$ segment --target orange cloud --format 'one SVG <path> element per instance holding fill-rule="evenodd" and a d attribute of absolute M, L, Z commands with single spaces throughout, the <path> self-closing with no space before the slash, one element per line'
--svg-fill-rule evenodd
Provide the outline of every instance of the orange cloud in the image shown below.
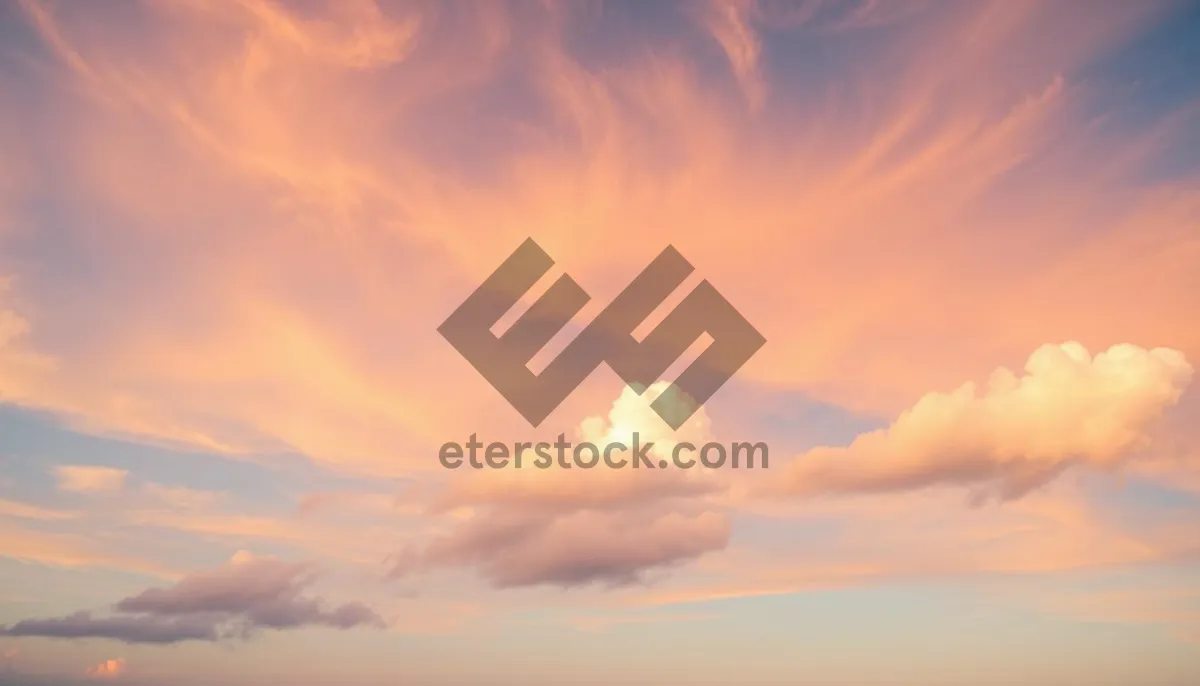
<path fill-rule="evenodd" d="M 13 517 L 27 519 L 47 521 L 58 521 L 72 519 L 79 515 L 75 512 L 50 509 L 30 504 L 0 499 L 0 517 Z"/>
<path fill-rule="evenodd" d="M 131 7 L 139 22 L 85 8 L 23 3 L 43 50 L 29 56 L 58 134 L 34 150 L 22 141 L 4 215 L 41 228 L 25 204 L 40 192 L 62 198 L 53 241 L 89 258 L 89 269 L 14 261 L 13 298 L 0 352 L 5 400 L 62 413 L 85 429 L 234 453 L 292 450 L 339 470 L 426 477 L 438 468 L 430 455 L 448 437 L 512 431 L 511 412 L 433 332 L 438 322 L 519 242 L 532 234 L 601 304 L 668 242 L 676 245 L 765 335 L 769 343 L 739 374 L 762 387 L 791 389 L 862 412 L 895 414 L 927 389 L 947 387 L 998 361 L 1013 362 L 1045 340 L 1077 340 L 1093 348 L 1118 340 L 1152 341 L 1196 358 L 1200 343 L 1188 313 L 1197 310 L 1194 179 L 1138 181 L 1141 169 L 1196 121 L 1189 109 L 1134 133 L 1085 124 L 1092 87 L 1079 70 L 1159 15 L 1144 4 L 1113 5 L 1086 13 L 1035 3 L 970 3 L 933 13 L 914 3 L 902 13 L 871 2 L 849 14 L 822 4 L 789 12 L 778 3 L 714 3 L 669 31 L 637 26 L 620 54 L 583 52 L 572 42 L 594 19 L 583 6 L 314 3 L 303 11 L 282 3 L 221 4 L 190 0 Z M 853 28 L 888 24 L 905 28 L 846 59 L 852 67 L 801 93 L 773 72 L 770 36 L 838 42 Z M 562 427 L 601 410 L 610 399 L 596 392 L 553 418 Z M 702 59 L 716 49 L 732 67 L 733 80 L 713 75 Z M 23 356 L 48 361 L 8 370 L 17 343 Z M 154 27 L 155 41 L 129 31 L 134 24 Z"/>
<path fill-rule="evenodd" d="M 1195 432 L 1181 431 L 1167 451 L 1155 421 L 1178 401 L 1199 353 L 1200 183 L 1162 166 L 1191 140 L 1200 111 L 1192 101 L 1151 122 L 1123 123 L 1136 94 L 1115 91 L 1091 68 L 1163 15 L 1153 3 L 927 3 L 730 1 L 655 7 L 667 21 L 640 21 L 633 4 L 570 3 L 168 0 L 112 6 L 22 1 L 25 36 L 0 74 L 0 224 L 0 402 L 50 411 L 78 430 L 235 455 L 296 452 L 323 468 L 382 478 L 369 490 L 314 494 L 283 514 L 227 495 L 78 472 L 60 481 L 76 493 L 118 489 L 125 498 L 83 499 L 111 528 L 71 511 L 0 499 L 0 548 L 8 558 L 54 566 L 114 568 L 178 579 L 179 548 L 271 545 L 355 567 L 364 579 L 378 578 L 384 552 L 395 574 L 430 572 L 395 620 L 404 632 L 477 630 L 490 613 L 527 611 L 529 603 L 608 610 L 583 626 L 633 621 L 625 605 L 680 603 L 944 575 L 1033 574 L 1176 559 L 1198 546 L 1193 519 L 1127 522 L 1080 494 L 1074 465 L 1151 477 L 1174 488 L 1200 490 Z M 638 428 L 659 441 L 754 437 L 713 407 L 680 436 L 667 435 L 640 399 L 602 369 L 534 431 L 434 332 L 437 325 L 518 243 L 532 235 L 593 297 L 578 326 L 670 242 L 766 336 L 768 343 L 737 376 L 751 417 L 759 395 L 796 395 L 895 422 L 842 448 L 821 447 L 764 472 L 519 470 L 446 473 L 435 460 L 445 440 L 530 440 L 544 432 L 605 441 Z M 171 544 L 130 554 L 127 531 Z M 806 419 L 772 416 L 808 445 Z M 1019 365 L 1046 340 L 1081 343 L 1038 350 L 1023 373 Z M 1125 603 L 1096 599 L 1096 611 L 1125 612 Z M 958 385 L 1000 365 L 990 384 Z M 494 588 L 457 583 L 464 569 Z M 773 479 L 790 497 L 760 497 Z M 619 42 L 596 30 L 620 26 Z"/>
<path fill-rule="evenodd" d="M 29 328 L 28 322 L 11 310 L 0 310 L 0 346 L 5 346 L 19 337 L 27 333 Z M 8 279 L 0 281 L 0 293 L 3 293 L 8 287 Z"/>
<path fill-rule="evenodd" d="M 119 546 L 114 541 L 98 541 L 93 533 L 66 533 L 32 530 L 17 526 L 0 519 L 0 549 L 7 558 L 65 568 L 80 568 L 93 567 L 136 572 L 160 578 L 172 578 L 178 574 L 171 563 L 149 559 L 145 556 L 132 555 L 113 549 Z M 77 521 L 81 518 L 71 518 Z"/>
<path fill-rule="evenodd" d="M 1149 426 L 1179 400 L 1194 371 L 1179 351 L 1161 348 L 1147 350 L 1131 345 L 1118 345 L 1094 356 L 1075 342 L 1043 347 L 1031 354 L 1022 377 L 1003 367 L 996 369 L 982 393 L 970 382 L 949 393 L 928 393 L 888 428 L 859 436 L 847 448 L 819 448 L 797 457 L 789 464 L 784 489 L 797 493 L 889 491 L 949 483 L 963 484 L 1006 499 L 1020 497 L 1077 463 L 1111 469 L 1147 443 Z"/>
<path fill-rule="evenodd" d="M 64 466 L 55 467 L 54 472 L 60 490 L 78 493 L 114 492 L 122 489 L 128 476 L 128 472 L 124 470 L 106 467 L 90 466 Z"/>
<path fill-rule="evenodd" d="M 87 676 L 98 679 L 114 679 L 126 673 L 127 669 L 127 664 L 125 658 L 116 658 L 103 661 L 98 664 L 88 668 L 85 672 Z"/>

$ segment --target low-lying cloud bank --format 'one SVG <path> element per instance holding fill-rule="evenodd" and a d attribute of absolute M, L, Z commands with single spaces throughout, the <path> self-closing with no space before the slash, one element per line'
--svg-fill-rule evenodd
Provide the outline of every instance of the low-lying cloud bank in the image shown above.
<path fill-rule="evenodd" d="M 316 626 L 344 629 L 359 627 L 383 628 L 386 624 L 379 615 L 361 603 L 346 603 L 328 610 L 322 599 L 303 594 L 318 576 L 310 565 L 256 557 L 240 553 L 219 569 L 186 577 L 170 588 L 152 588 L 120 601 L 113 606 L 115 613 L 107 616 L 96 616 L 89 612 L 79 612 L 59 618 L 24 620 L 0 630 L 2 635 L 60 638 L 104 638 L 131 643 L 168 644 L 186 641 L 214 641 L 248 637 L 258 630 L 269 629 L 277 630 Z"/>

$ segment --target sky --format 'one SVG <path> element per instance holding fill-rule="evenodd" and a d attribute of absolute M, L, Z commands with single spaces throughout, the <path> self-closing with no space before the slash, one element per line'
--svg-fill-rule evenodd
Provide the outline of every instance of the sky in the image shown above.
<path fill-rule="evenodd" d="M 0 684 L 51 686 L 88 683 L 336 686 L 598 684 L 1177 686 L 1200 683 L 1200 394 L 1200 4 L 1182 2 L 662 1 L 116 0 L 104 3 L 5 0 L 0 17 Z M 707 280 L 767 341 L 677 432 L 649 404 L 702 350 L 694 346 L 641 396 L 603 364 L 538 426 L 531 426 L 436 329 L 528 237 L 555 263 L 507 318 L 510 324 L 565 273 L 591 300 L 529 363 L 542 368 L 667 245 L 683 254 L 695 272 L 642 326 L 656 327 L 695 285 Z M 447 441 L 622 440 L 634 431 L 657 442 L 656 456 L 679 442 L 766 442 L 771 462 L 762 469 L 445 469 L 437 456 Z"/>

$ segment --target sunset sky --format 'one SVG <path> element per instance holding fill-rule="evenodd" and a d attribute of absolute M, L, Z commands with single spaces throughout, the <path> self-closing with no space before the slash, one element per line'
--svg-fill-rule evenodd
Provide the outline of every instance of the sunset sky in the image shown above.
<path fill-rule="evenodd" d="M 1200 148 L 1200 4 L 1127 1 L 742 1 L 0 0 L 0 684 L 54 686 L 86 683 L 341 686 L 873 685 L 1186 686 L 1200 683 Z M 766 345 L 676 433 L 647 408 L 665 382 L 640 397 L 603 365 L 535 429 L 436 331 L 446 317 L 528 237 L 555 259 L 554 268 L 523 306 L 567 273 L 592 299 L 530 365 L 542 366 L 669 244 L 696 268 L 656 320 L 706 279 L 766 338 Z M 765 441 L 771 466 L 753 470 L 445 470 L 437 454 L 446 441 L 608 440 L 637 431 L 660 442 Z M 694 347 L 661 381 L 669 382 L 700 351 Z"/>

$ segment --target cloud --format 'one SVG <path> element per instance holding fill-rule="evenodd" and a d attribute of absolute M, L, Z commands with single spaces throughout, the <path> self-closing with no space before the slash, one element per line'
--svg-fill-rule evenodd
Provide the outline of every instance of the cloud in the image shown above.
<path fill-rule="evenodd" d="M 400 556 L 391 575 L 397 579 L 417 569 L 457 566 L 475 567 L 498 588 L 546 584 L 571 587 L 593 584 L 619 586 L 643 582 L 652 571 L 669 569 L 727 546 L 731 533 L 730 521 L 720 513 L 640 512 L 635 510 L 612 512 L 580 511 L 547 519 L 539 516 L 491 513 L 473 518 L 450 535 L 435 541 L 417 556 Z"/>
<path fill-rule="evenodd" d="M 602 461 L 595 469 L 561 468 L 555 463 L 549 470 L 524 465 L 521 469 L 485 470 L 460 470 L 445 492 L 436 499 L 435 508 L 439 510 L 486 505 L 500 505 L 508 508 L 559 511 L 569 511 L 580 508 L 617 509 L 655 501 L 703 496 L 721 490 L 721 484 L 702 470 L 681 470 L 609 469 Z M 677 431 L 673 431 L 650 407 L 670 386 L 670 382 L 656 382 L 639 395 L 633 388 L 623 387 L 607 416 L 590 416 L 583 420 L 571 440 L 574 446 L 583 441 L 602 447 L 618 442 L 632 450 L 634 433 L 638 434 L 639 445 L 653 444 L 647 455 L 655 465 L 662 459 L 670 459 L 672 449 L 677 443 L 684 442 L 700 445 L 711 440 L 710 422 L 705 408 L 701 407 Z M 632 459 L 627 451 L 613 454 L 615 460 Z"/>
<path fill-rule="evenodd" d="M 360 627 L 383 628 L 384 622 L 376 613 L 361 603 L 349 603 L 328 609 L 320 598 L 303 595 L 304 591 L 316 580 L 317 574 L 311 565 L 239 554 L 219 569 L 187 576 L 169 588 L 152 588 L 117 602 L 112 616 L 98 617 L 84 611 L 60 618 L 19 621 L 2 632 L 8 635 L 66 638 L 108 638 L 125 642 L 168 644 L 192 640 L 209 641 L 247 637 L 262 629 L 291 629 L 312 626 L 323 626 L 341 629 Z"/>
<path fill-rule="evenodd" d="M 113 679 L 125 673 L 126 669 L 126 660 L 123 658 L 107 659 L 94 666 L 87 668 L 86 675 L 93 678 L 104 679 Z"/>
<path fill-rule="evenodd" d="M 237 6 L 205 8 L 211 11 L 222 11 L 253 29 L 257 45 L 248 46 L 247 54 L 260 57 L 274 53 L 294 53 L 316 62 L 357 70 L 375 69 L 401 62 L 411 50 L 420 28 L 420 16 L 410 16 L 398 21 L 387 16 L 375 2 L 358 2 L 340 3 L 332 7 L 334 16 L 324 20 L 302 18 L 269 0 L 254 0 Z M 268 62 L 259 68 L 274 66 Z"/>
<path fill-rule="evenodd" d="M 922 506 L 880 491 L 943 483 L 1012 496 L 1077 458 L 1057 456 L 1021 424 L 1004 435 L 986 428 L 1013 409 L 984 391 L 935 395 L 963 425 L 959 436 L 916 407 L 880 438 L 802 456 L 825 471 L 798 471 L 790 493 L 856 492 L 870 497 L 818 499 L 828 512 L 802 510 L 812 498 L 721 500 L 731 474 L 591 470 L 440 471 L 435 447 L 451 437 L 528 438 L 511 410 L 433 330 L 510 250 L 531 234 L 601 305 L 668 242 L 674 244 L 770 341 L 738 375 L 751 416 L 808 445 L 812 417 L 760 412 L 755 393 L 793 393 L 876 417 L 897 417 L 928 389 L 949 389 L 1002 361 L 1018 361 L 1044 341 L 1149 341 L 1200 356 L 1196 175 L 1178 159 L 1197 126 L 1194 106 L 1160 119 L 1158 108 L 1131 107 L 1156 79 L 1108 81 L 1103 67 L 1156 11 L 1151 3 L 947 3 L 908 22 L 923 3 L 838 2 L 685 4 L 612 3 L 590 22 L 559 22 L 580 3 L 345 3 L 334 0 L 222 3 L 190 1 L 119 5 L 24 3 L 30 22 L 8 21 L 19 58 L 0 71 L 1 178 L 14 169 L 24 183 L 0 189 L 0 273 L 14 276 L 0 303 L 0 400 L 53 412 L 78 430 L 230 453 L 301 454 L 320 468 L 449 483 L 424 522 L 307 501 L 304 518 L 271 515 L 272 500 L 226 504 L 246 511 L 201 512 L 210 496 L 126 482 L 119 505 L 154 503 L 99 529 L 91 517 L 62 523 L 54 510 L 0 502 L 0 549 L 10 556 L 62 565 L 132 566 L 125 530 L 170 538 L 172 549 L 142 546 L 160 560 L 178 560 L 173 548 L 258 540 L 370 566 L 413 536 L 395 572 L 473 571 L 495 586 L 633 585 L 671 574 L 654 592 L 673 595 L 697 579 L 751 592 L 927 572 L 1034 571 L 1162 558 L 1159 550 L 1102 522 L 1022 514 L 1045 489 L 1000 507 L 961 512 L 961 488 Z M 353 622 L 364 610 L 240 598 L 250 610 L 208 618 L 200 608 L 223 602 L 203 585 L 132 596 L 144 610 L 57 618 L 56 631 L 216 641 L 252 623 Z M 579 416 L 600 415 L 597 437 L 626 424 L 590 382 L 546 425 L 568 430 Z M 1002 447 L 1038 455 L 1031 475 Z M 1048 434 L 1087 449 L 1096 443 L 1071 430 Z M 712 404 L 716 428 L 748 437 Z M 768 506 L 786 513 L 775 522 L 754 520 Z M 36 520 L 29 531 L 12 529 L 13 517 Z M 932 443 L 908 444 L 906 426 Z M 783 477 L 778 457 L 763 479 Z"/>
<path fill-rule="evenodd" d="M 0 310 L 0 348 L 4 347 L 10 342 L 15 340 L 27 332 L 29 327 L 28 322 L 9 310 Z"/>
<path fill-rule="evenodd" d="M 1131 132 L 1084 108 L 1108 95 L 1103 84 L 1075 76 L 1156 13 L 1147 3 L 1118 3 L 1085 13 L 1061 4 L 965 3 L 899 25 L 887 3 L 707 4 L 699 22 L 692 4 L 663 6 L 661 21 L 639 21 L 640 3 L 605 7 L 606 22 L 566 22 L 581 6 L 484 3 L 450 11 L 436 4 L 201 2 L 140 3 L 112 12 L 25 2 L 25 59 L 2 77 L 31 107 L 6 111 L 13 168 L 66 169 L 65 175 L 30 173 L 5 213 L 33 230 L 10 250 L 20 306 L 5 329 L 54 365 L 3 375 L 3 398 L 64 415 L 85 429 L 232 453 L 301 452 L 326 466 L 396 476 L 429 473 L 428 448 L 462 429 L 507 428 L 508 410 L 422 321 L 439 322 L 518 242 L 533 234 L 598 302 L 624 285 L 637 264 L 673 242 L 771 341 L 738 375 L 766 387 L 802 388 L 818 400 L 891 415 L 922 391 L 957 382 L 987 361 L 1020 353 L 1045 340 L 1159 340 L 1194 356 L 1200 343 L 1186 314 L 1195 310 L 1194 179 L 1138 174 L 1195 127 L 1193 118 Z M 802 63 L 789 28 L 812 6 L 819 24 L 873 25 L 871 40 L 837 31 L 805 34 L 803 46 L 845 58 L 783 78 Z M 19 133 L 49 121 L 56 134 L 31 146 Z M 619 50 L 575 48 L 607 45 L 609 26 L 628 27 Z M 732 92 L 713 59 L 730 64 L 744 91 Z M 751 124 L 745 110 L 760 85 L 766 95 Z M 379 344 L 400 329 L 412 332 L 398 348 Z M 43 201 L 57 208 L 52 223 L 36 206 Z"/>
<path fill-rule="evenodd" d="M 220 492 L 165 485 L 143 480 L 136 489 L 130 487 L 130 473 L 126 470 L 108 467 L 63 465 L 54 467 L 54 472 L 59 490 L 77 493 L 108 493 L 123 492 L 130 497 L 140 497 L 149 502 L 174 509 L 193 510 L 212 506 L 224 498 L 227 494 Z"/>
<path fill-rule="evenodd" d="M 1116 345 L 1094 357 L 1078 342 L 1042 346 L 1029 357 L 1022 377 L 1003 367 L 993 372 L 985 389 L 968 382 L 950 393 L 928 393 L 887 428 L 861 435 L 846 448 L 817 448 L 791 461 L 780 489 L 795 494 L 874 492 L 913 489 L 940 484 L 961 484 L 976 489 L 977 497 L 1017 498 L 1051 480 L 1075 464 L 1111 470 L 1148 443 L 1148 431 L 1167 409 L 1177 403 L 1192 378 L 1193 370 L 1181 352 L 1164 348 L 1146 349 L 1133 345 Z"/>
<path fill-rule="evenodd" d="M 680 470 L 611 469 L 601 463 L 594 469 L 569 468 L 488 470 L 464 475 L 463 486 L 453 482 L 447 493 L 435 501 L 435 512 L 466 512 L 449 533 L 435 537 L 423 547 L 405 550 L 396 557 L 391 574 L 392 578 L 443 567 L 469 567 L 477 570 L 497 588 L 546 584 L 567 587 L 590 585 L 615 586 L 634 584 L 727 546 L 732 532 L 727 514 L 710 509 L 705 499 L 721 490 L 721 484 L 705 474 Z M 615 441 L 630 447 L 635 431 L 641 442 L 655 444 L 649 452 L 655 462 L 669 456 L 674 443 L 689 440 L 698 445 L 709 439 L 708 417 L 702 407 L 676 433 L 649 407 L 671 384 L 660 381 L 641 395 L 624 387 L 607 417 L 591 416 L 581 423 L 577 438 L 602 446 Z"/>
<path fill-rule="evenodd" d="M 78 493 L 99 493 L 119 491 L 123 488 L 128 475 L 127 471 L 113 468 L 92 466 L 56 466 L 54 472 L 60 490 Z"/>
<path fill-rule="evenodd" d="M 750 109 L 756 111 L 762 108 L 766 97 L 766 84 L 760 72 L 761 44 L 750 21 L 755 9 L 754 0 L 710 0 L 702 14 L 702 22 L 723 49 Z"/>
<path fill-rule="evenodd" d="M 817 0 L 813 2 L 798 3 L 778 0 L 763 0 L 759 5 L 758 9 L 765 23 L 777 28 L 786 29 L 802 28 L 818 32 L 837 32 L 876 28 L 908 19 L 928 11 L 932 5 L 924 0 L 912 0 L 900 3 L 876 2 L 872 0 Z"/>
<path fill-rule="evenodd" d="M 316 572 L 309 564 L 287 563 L 271 558 L 258 558 L 241 555 L 234 557 L 227 566 L 212 572 L 193 575 L 166 589 L 150 589 L 116 604 L 115 609 L 121 612 L 170 617 L 211 614 L 244 616 L 251 626 L 280 629 L 311 625 L 325 625 L 343 629 L 363 625 L 381 626 L 382 620 L 365 606 L 355 603 L 343 605 L 331 610 L 324 610 L 319 599 L 302 597 L 303 590 L 316 580 Z"/>
<path fill-rule="evenodd" d="M 191 640 L 216 641 L 219 636 L 215 620 L 204 617 L 165 618 L 138 616 L 95 617 L 90 612 L 79 612 L 60 618 L 22 620 L 2 630 L 4 634 L 15 637 L 32 636 L 69 639 L 88 638 L 105 638 L 129 643 L 168 644 Z"/>
<path fill-rule="evenodd" d="M 42 527 L 28 529 L 8 522 L 0 517 L 0 549 L 5 557 L 18 560 L 35 562 L 56 567 L 75 568 L 96 567 L 136 572 L 162 578 L 175 578 L 179 573 L 169 565 L 150 560 L 143 556 L 126 552 L 110 538 L 99 539 L 89 525 L 75 531 L 50 531 Z M 69 517 L 76 525 L 95 521 L 87 517 Z"/>
<path fill-rule="evenodd" d="M 47 521 L 59 521 L 72 519 L 78 516 L 76 512 L 48 509 L 25 503 L 0 499 L 0 517 L 11 517 Z"/>
<path fill-rule="evenodd" d="M 20 389 L 30 374 L 44 373 L 54 368 L 52 360 L 46 356 L 31 350 L 28 339 L 31 328 L 29 320 L 19 312 L 12 294 L 15 278 L 0 271 L 0 402 L 13 402 L 20 399 Z M 5 228 L 4 224 L 6 211 L 2 176 L 4 169 L 0 166 L 0 238 L 4 238 Z M 0 268 L 3 268 L 4 253 L 0 250 Z"/>

